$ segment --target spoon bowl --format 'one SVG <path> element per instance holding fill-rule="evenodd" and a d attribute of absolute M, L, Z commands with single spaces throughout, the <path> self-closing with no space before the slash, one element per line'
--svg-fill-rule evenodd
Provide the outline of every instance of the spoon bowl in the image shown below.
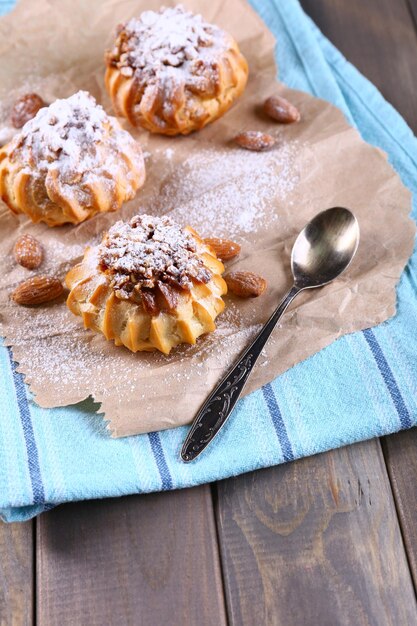
<path fill-rule="evenodd" d="M 294 244 L 291 257 L 291 267 L 295 284 L 298 288 L 303 289 L 322 286 L 330 282 L 340 275 L 350 264 L 356 252 L 359 242 L 359 226 L 356 218 L 351 211 L 342 207 L 334 207 L 317 214 L 305 227 L 298 236 Z"/>

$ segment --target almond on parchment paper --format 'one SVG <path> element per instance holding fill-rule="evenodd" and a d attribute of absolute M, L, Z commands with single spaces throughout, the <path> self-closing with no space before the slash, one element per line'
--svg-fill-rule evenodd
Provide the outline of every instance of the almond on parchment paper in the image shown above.
<path fill-rule="evenodd" d="M 274 120 L 284 124 L 288 124 L 300 121 L 301 117 L 299 110 L 294 105 L 284 98 L 279 96 L 271 96 L 265 100 L 263 108 L 265 113 Z"/>
<path fill-rule="evenodd" d="M 23 127 L 25 123 L 32 119 L 36 115 L 39 110 L 47 105 L 39 95 L 35 93 L 29 93 L 20 97 L 15 103 L 11 112 L 11 123 L 15 128 L 19 128 Z"/>
<path fill-rule="evenodd" d="M 204 243 L 213 249 L 219 259 L 226 261 L 231 259 L 235 257 L 239 254 L 241 250 L 241 246 L 235 242 L 226 239 L 218 238 L 212 237 L 214 238 L 205 238 Z"/>
<path fill-rule="evenodd" d="M 271 148 L 276 144 L 276 140 L 273 136 L 266 133 L 259 131 L 245 131 L 235 136 L 234 141 L 236 144 L 245 149 L 255 151 L 263 151 L 267 150 Z"/>
<path fill-rule="evenodd" d="M 17 304 L 29 306 L 49 302 L 57 298 L 63 293 L 64 289 L 62 284 L 59 279 L 49 276 L 43 275 L 39 275 L 30 278 L 22 283 L 15 289 L 11 295 L 11 297 Z"/>
<path fill-rule="evenodd" d="M 223 276 L 228 288 L 233 294 L 243 298 L 251 298 L 260 296 L 265 290 L 267 286 L 267 283 L 265 279 L 259 275 L 255 273 L 247 271 L 233 271 Z"/>
<path fill-rule="evenodd" d="M 28 269 L 37 269 L 43 261 L 43 249 L 40 243 L 30 234 L 25 234 L 20 236 L 15 243 L 13 250 L 14 257 L 17 263 Z"/>

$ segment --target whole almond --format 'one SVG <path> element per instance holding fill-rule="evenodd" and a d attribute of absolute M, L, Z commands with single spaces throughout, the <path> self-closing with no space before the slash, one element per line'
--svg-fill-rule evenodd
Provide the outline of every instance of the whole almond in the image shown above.
<path fill-rule="evenodd" d="M 235 143 L 241 147 L 248 150 L 257 151 L 264 151 L 269 149 L 274 146 L 276 142 L 275 138 L 269 134 L 258 131 L 246 131 L 237 135 L 234 139 Z"/>
<path fill-rule="evenodd" d="M 29 306 L 49 302 L 59 297 L 64 291 L 62 283 L 56 278 L 43 275 L 39 275 L 30 278 L 18 286 L 11 295 L 11 297 L 17 304 Z"/>
<path fill-rule="evenodd" d="M 248 271 L 232 271 L 224 276 L 224 279 L 230 292 L 242 298 L 251 298 L 260 296 L 265 290 L 267 286 L 267 283 L 265 279 L 259 275 Z"/>
<path fill-rule="evenodd" d="M 39 95 L 35 93 L 28 93 L 19 98 L 15 103 L 12 109 L 11 116 L 11 123 L 15 128 L 19 128 L 23 127 L 25 123 L 32 119 L 36 115 L 39 110 L 47 105 Z"/>
<path fill-rule="evenodd" d="M 264 101 L 264 111 L 268 116 L 277 121 L 284 124 L 288 124 L 298 122 L 301 118 L 300 112 L 298 110 L 294 105 L 284 98 L 279 96 L 271 96 Z"/>
<path fill-rule="evenodd" d="M 13 251 L 16 262 L 27 269 L 37 269 L 43 261 L 43 249 L 40 243 L 32 236 L 28 234 L 26 234 L 19 237 L 15 243 Z"/>
<path fill-rule="evenodd" d="M 240 245 L 230 240 L 219 238 L 205 238 L 203 242 L 215 251 L 217 257 L 224 261 L 230 260 L 240 254 L 241 249 Z"/>

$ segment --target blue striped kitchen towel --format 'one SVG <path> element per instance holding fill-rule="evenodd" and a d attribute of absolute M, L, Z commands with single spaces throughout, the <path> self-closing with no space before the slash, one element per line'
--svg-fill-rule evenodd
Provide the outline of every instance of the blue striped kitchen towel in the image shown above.
<path fill-rule="evenodd" d="M 186 487 L 277 464 L 361 440 L 409 428 L 417 423 L 417 257 L 415 253 L 402 276 L 398 291 L 398 314 L 391 320 L 376 328 L 344 337 L 240 402 L 235 415 L 220 436 L 223 441 L 197 463 L 186 465 L 179 461 L 178 453 L 186 428 L 115 440 L 105 435 L 102 418 L 95 413 L 98 407 L 88 401 L 69 407 L 44 410 L 34 404 L 19 374 L 15 371 L 12 352 L 0 347 L 0 506 L 2 518 L 9 521 L 28 519 L 61 502 Z M 417 141 L 404 121 L 373 86 L 350 65 L 304 14 L 297 0 L 252 0 L 253 5 L 277 38 L 280 78 L 291 87 L 307 91 L 330 101 L 341 108 L 367 141 L 385 150 L 404 183 L 413 191 L 417 191 Z M 6 10 L 12 2 L 0 0 L 0 7 Z"/>

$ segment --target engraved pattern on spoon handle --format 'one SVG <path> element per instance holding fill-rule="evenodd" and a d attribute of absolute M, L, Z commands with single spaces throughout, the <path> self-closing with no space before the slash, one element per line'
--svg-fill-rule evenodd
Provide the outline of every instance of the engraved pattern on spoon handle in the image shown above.
<path fill-rule="evenodd" d="M 226 421 L 240 396 L 246 382 L 261 352 L 277 323 L 291 302 L 302 289 L 294 285 L 281 302 L 252 343 L 244 352 L 237 362 L 217 386 L 207 399 L 195 418 L 181 451 L 181 457 L 184 462 L 192 461 L 203 451 L 214 438 Z"/>

